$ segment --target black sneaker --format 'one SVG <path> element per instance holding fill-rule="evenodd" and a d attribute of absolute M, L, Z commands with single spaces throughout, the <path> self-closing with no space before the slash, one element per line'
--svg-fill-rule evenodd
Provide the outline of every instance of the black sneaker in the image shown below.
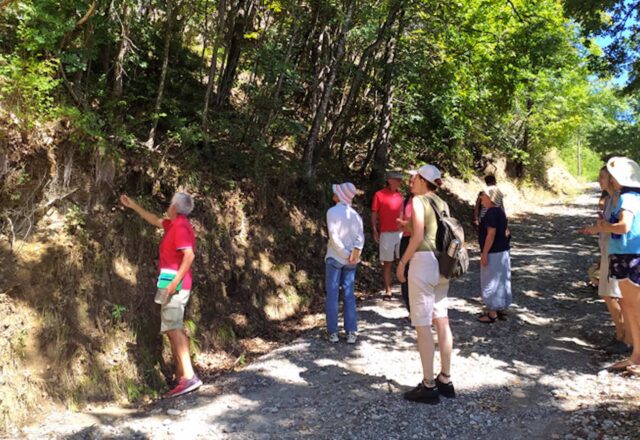
<path fill-rule="evenodd" d="M 452 382 L 446 383 L 441 382 L 439 378 L 440 374 L 436 377 L 435 382 L 436 386 L 440 394 L 445 397 L 450 398 L 454 398 L 456 397 L 454 387 Z"/>
<path fill-rule="evenodd" d="M 426 387 L 422 381 L 416 387 L 409 391 L 404 394 L 404 399 L 411 401 L 424 403 L 429 404 L 437 404 L 440 402 L 438 389 L 436 386 L 430 387 Z"/>

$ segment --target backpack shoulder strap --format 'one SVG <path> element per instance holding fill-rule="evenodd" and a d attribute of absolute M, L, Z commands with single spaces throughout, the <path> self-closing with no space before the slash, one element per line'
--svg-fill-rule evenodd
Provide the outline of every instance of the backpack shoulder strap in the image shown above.
<path fill-rule="evenodd" d="M 436 213 L 438 220 L 442 221 L 443 214 L 447 216 L 450 216 L 449 208 L 446 202 L 442 201 L 444 205 L 444 207 L 443 211 L 440 211 L 436 205 L 434 200 L 430 197 L 425 197 L 428 199 L 429 203 L 432 208 L 432 210 Z"/>

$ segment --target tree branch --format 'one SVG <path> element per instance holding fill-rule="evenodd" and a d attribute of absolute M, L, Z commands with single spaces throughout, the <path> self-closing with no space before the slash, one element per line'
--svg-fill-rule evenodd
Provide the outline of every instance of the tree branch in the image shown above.
<path fill-rule="evenodd" d="M 93 15 L 95 12 L 97 4 L 98 3 L 94 0 L 92 4 L 90 6 L 86 14 L 76 23 L 75 28 L 76 29 L 80 27 L 86 23 Z M 7 1 L 9 0 L 4 0 Z"/>
<path fill-rule="evenodd" d="M 515 14 L 521 22 L 525 23 L 526 21 L 519 12 L 516 7 L 511 0 L 507 0 L 507 2 L 511 7 Z"/>

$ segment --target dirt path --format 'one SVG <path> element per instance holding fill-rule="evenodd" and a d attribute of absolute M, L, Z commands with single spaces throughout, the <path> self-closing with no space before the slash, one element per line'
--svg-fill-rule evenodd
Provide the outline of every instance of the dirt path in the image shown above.
<path fill-rule="evenodd" d="M 193 395 L 135 410 L 110 409 L 81 413 L 56 413 L 39 425 L 21 431 L 19 437 L 85 439 L 108 438 L 145 439 L 396 439 L 453 438 L 457 439 L 494 438 L 533 439 L 631 439 L 640 437 L 640 381 L 598 372 L 611 361 L 598 348 L 614 335 L 603 304 L 593 290 L 584 286 L 586 269 L 596 257 L 596 238 L 578 236 L 575 232 L 594 212 L 596 190 L 568 205 L 549 205 L 511 222 L 514 236 L 513 261 L 514 306 L 508 320 L 490 326 L 476 322 L 473 316 L 481 310 L 478 294 L 478 252 L 473 253 L 472 272 L 451 286 L 450 314 L 454 336 L 453 379 L 460 397 L 432 406 L 405 402 L 401 393 L 419 382 L 421 374 L 413 330 L 407 325 L 401 301 L 383 302 L 372 298 L 359 302 L 360 339 L 355 346 L 328 344 L 319 328 L 255 361 L 240 372 L 229 374 Z"/>

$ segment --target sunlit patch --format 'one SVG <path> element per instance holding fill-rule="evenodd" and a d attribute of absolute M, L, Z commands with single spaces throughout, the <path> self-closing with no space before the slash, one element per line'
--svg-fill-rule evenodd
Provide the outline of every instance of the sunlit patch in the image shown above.
<path fill-rule="evenodd" d="M 535 314 L 527 311 L 522 312 L 518 313 L 518 317 L 523 321 L 528 324 L 532 325 L 541 326 L 548 325 L 555 321 L 554 319 L 541 316 Z"/>
<path fill-rule="evenodd" d="M 593 347 L 593 345 L 586 342 L 580 339 L 573 337 L 574 338 L 568 337 L 561 337 L 559 338 L 554 338 L 555 341 L 562 342 L 570 342 L 582 347 Z"/>
<path fill-rule="evenodd" d="M 138 270 L 137 266 L 133 265 L 125 256 L 119 254 L 113 261 L 113 269 L 115 274 L 121 278 L 127 281 L 133 285 L 137 285 L 137 278 Z"/>
<path fill-rule="evenodd" d="M 264 362 L 257 368 L 252 368 L 251 364 L 244 371 L 253 371 L 265 377 L 273 379 L 276 383 L 281 383 L 303 385 L 307 385 L 308 382 L 301 375 L 306 372 L 307 368 L 302 367 L 286 359 L 279 359 L 275 360 L 268 360 Z M 267 355 L 267 359 L 273 355 L 274 351 L 271 355 Z"/>

